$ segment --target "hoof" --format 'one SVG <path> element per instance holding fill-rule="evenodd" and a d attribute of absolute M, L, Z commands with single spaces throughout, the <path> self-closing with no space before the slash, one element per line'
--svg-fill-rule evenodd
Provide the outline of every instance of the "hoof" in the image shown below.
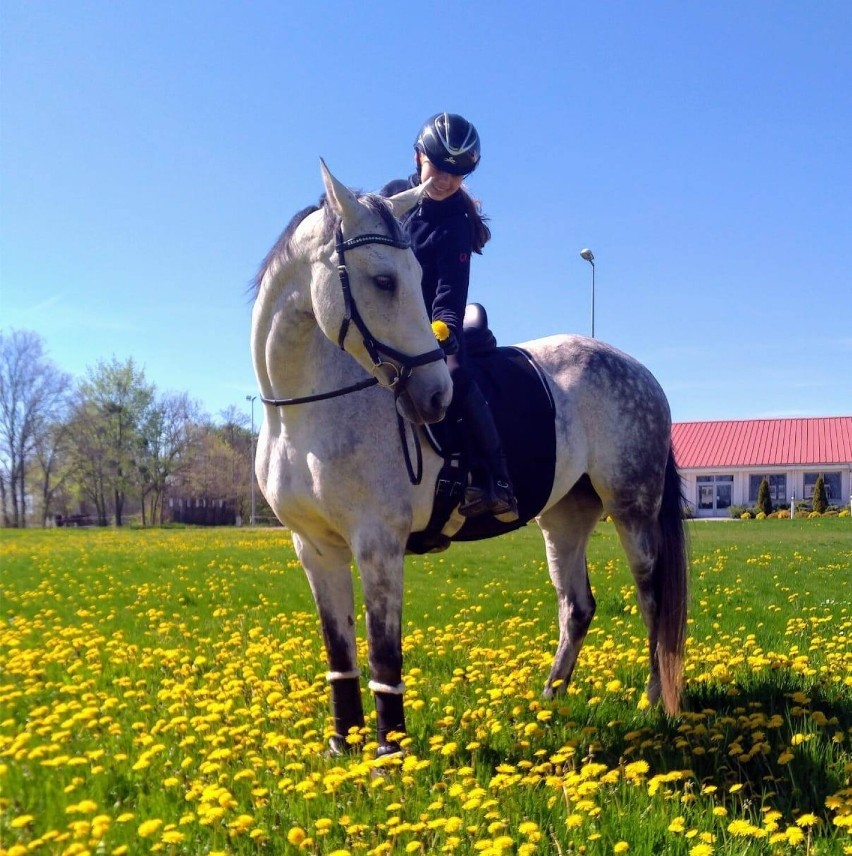
<path fill-rule="evenodd" d="M 652 706 L 657 705 L 661 697 L 661 685 L 659 681 L 655 680 L 650 680 L 646 686 L 646 695 L 649 701 Z"/>

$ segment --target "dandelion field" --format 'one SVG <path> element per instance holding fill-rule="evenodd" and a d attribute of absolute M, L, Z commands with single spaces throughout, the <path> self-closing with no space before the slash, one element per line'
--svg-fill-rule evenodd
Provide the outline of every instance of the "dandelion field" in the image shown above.
<path fill-rule="evenodd" d="M 539 534 L 533 525 L 496 541 L 454 546 L 448 553 L 407 559 L 404 653 L 408 734 L 405 757 L 376 762 L 373 723 L 351 739 L 361 751 L 342 759 L 323 754 L 331 725 L 321 635 L 307 584 L 284 530 L 211 529 L 3 531 L 0 545 L 0 854 L 325 854 L 440 853 L 479 854 L 852 854 L 852 529 L 847 519 L 689 523 L 692 547 L 690 616 L 684 714 L 673 720 L 645 703 L 646 639 L 627 566 L 611 525 L 601 524 L 590 543 L 589 566 L 598 609 L 567 696 L 545 702 L 540 696 L 556 643 L 555 606 Z"/>

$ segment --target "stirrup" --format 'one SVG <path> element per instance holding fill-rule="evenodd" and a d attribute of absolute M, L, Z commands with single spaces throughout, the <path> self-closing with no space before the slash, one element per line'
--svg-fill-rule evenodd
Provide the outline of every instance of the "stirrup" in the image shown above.
<path fill-rule="evenodd" d="M 457 510 L 461 515 L 469 518 L 488 514 L 492 515 L 501 522 L 510 523 L 517 521 L 519 517 L 517 502 L 511 491 L 510 486 L 504 482 L 496 482 L 497 487 L 504 496 L 498 495 L 497 491 L 490 491 L 485 488 L 474 485 L 469 486 L 465 489 L 464 500 Z"/>

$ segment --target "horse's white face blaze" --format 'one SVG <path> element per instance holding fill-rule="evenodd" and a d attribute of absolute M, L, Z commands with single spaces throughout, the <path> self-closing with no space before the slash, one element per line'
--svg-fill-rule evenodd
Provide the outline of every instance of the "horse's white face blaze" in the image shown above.
<path fill-rule="evenodd" d="M 411 356 L 428 353 L 437 347 L 421 293 L 421 269 L 411 250 L 373 243 L 345 251 L 345 260 L 353 302 L 372 335 L 398 352 Z M 452 384 L 444 360 L 437 360 L 414 369 L 397 399 L 397 407 L 402 416 L 416 424 L 442 420 L 452 395 Z M 336 255 L 332 260 L 325 255 L 313 262 L 312 289 L 313 310 L 319 326 L 330 340 L 337 343 L 345 311 L 345 303 L 336 265 Z M 383 234 L 387 230 L 378 214 L 365 205 L 333 176 L 322 163 L 323 178 L 330 206 L 341 219 L 344 239 L 371 233 Z M 355 325 L 350 325 L 344 343 L 345 349 L 366 369 L 384 381 L 382 370 L 377 370 Z M 394 204 L 395 210 L 402 210 L 416 203 L 422 193 L 422 188 L 398 194 Z M 393 361 L 382 355 L 382 361 Z"/>

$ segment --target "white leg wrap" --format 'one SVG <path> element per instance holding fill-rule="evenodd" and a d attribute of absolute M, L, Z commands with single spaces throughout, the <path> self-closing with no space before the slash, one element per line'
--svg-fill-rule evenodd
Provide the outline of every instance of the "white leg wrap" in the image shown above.
<path fill-rule="evenodd" d="M 355 669 L 347 672 L 331 671 L 326 674 L 326 679 L 329 683 L 340 680 L 358 678 L 361 673 L 359 669 Z"/>
<path fill-rule="evenodd" d="M 368 683 L 368 688 L 373 692 L 377 692 L 395 695 L 402 695 L 405 691 L 405 684 L 402 682 L 396 686 L 392 686 L 371 680 Z"/>

